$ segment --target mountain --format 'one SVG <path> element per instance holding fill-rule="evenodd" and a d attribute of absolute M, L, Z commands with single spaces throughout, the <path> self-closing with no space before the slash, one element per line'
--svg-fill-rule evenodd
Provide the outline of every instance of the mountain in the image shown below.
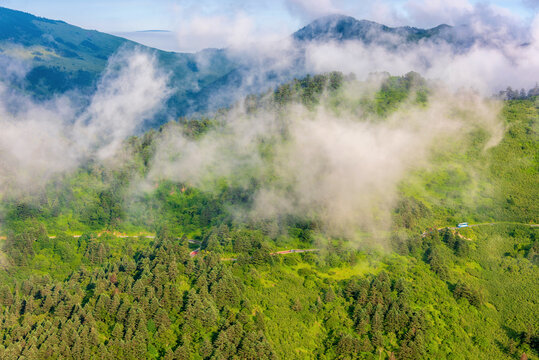
<path fill-rule="evenodd" d="M 202 112 L 230 105 L 247 94 L 258 93 L 311 73 L 312 69 L 308 67 L 307 50 L 309 46 L 330 42 L 342 43 L 356 41 L 368 46 L 376 46 L 384 48 L 389 52 L 404 51 L 414 52 L 414 47 L 427 43 L 435 47 L 440 46 L 445 51 L 452 51 L 456 53 L 462 53 L 467 51 L 475 44 L 479 42 L 486 46 L 495 46 L 489 40 L 472 35 L 472 31 L 465 26 L 451 26 L 444 24 L 428 29 L 424 29 L 406 26 L 400 27 L 390 27 L 367 20 L 358 20 L 350 16 L 338 15 L 329 15 L 315 20 L 291 35 L 292 44 L 291 48 L 284 50 L 277 56 L 273 54 L 265 54 L 265 58 L 251 58 L 247 55 L 242 57 L 238 66 L 221 78 L 200 90 L 194 97 L 192 111 Z M 288 59 L 288 66 L 282 68 L 279 61 L 283 59 Z M 427 65 L 430 59 L 422 59 Z"/>
<path fill-rule="evenodd" d="M 247 94 L 261 92 L 310 73 L 307 63 L 306 50 L 308 46 L 332 41 L 336 42 L 357 41 L 367 45 L 381 46 L 391 51 L 403 46 L 412 46 L 424 41 L 429 41 L 435 43 L 453 45 L 454 51 L 465 51 L 474 41 L 458 28 L 443 24 L 431 29 L 422 29 L 410 27 L 403 27 L 393 28 L 370 21 L 364 20 L 358 20 L 350 16 L 338 15 L 330 15 L 317 19 L 289 36 L 294 45 L 277 56 L 272 54 L 262 59 L 250 59 L 246 55 L 242 60 L 242 64 L 195 95 L 194 110 L 199 112 L 220 107 L 227 106 Z M 282 59 L 288 59 L 289 66 L 282 68 L 278 62 Z"/>
<path fill-rule="evenodd" d="M 19 197 L 0 193 L 0 359 L 349 359 L 539 359 L 539 331 L 536 319 L 539 308 L 539 213 L 537 164 L 539 109 L 534 99 L 507 101 L 499 119 L 506 129 L 498 144 L 487 149 L 492 128 L 481 117 L 485 104 L 441 97 L 417 74 L 387 78 L 370 93 L 371 84 L 335 73 L 305 77 L 283 85 L 265 97 L 250 99 L 246 112 L 219 113 L 217 117 L 171 123 L 125 142 L 112 161 L 93 161 L 43 183 L 43 191 Z M 348 218 L 346 235 L 332 234 L 332 222 Z M 406 158 L 412 166 L 396 185 L 386 181 L 405 166 Z M 428 126 L 439 118 L 466 123 L 463 127 Z M 302 104 L 324 115 L 318 120 L 296 110 Z M 403 142 L 430 153 L 428 162 L 419 151 L 400 151 Z M 260 200 L 274 211 L 261 218 Z M 468 220 L 470 227 L 455 226 Z"/>
<path fill-rule="evenodd" d="M 158 126 L 169 118 L 211 111 L 228 106 L 247 94 L 262 92 L 310 72 L 306 65 L 306 47 L 313 42 L 340 41 L 353 41 L 384 46 L 389 49 L 416 44 L 423 41 L 452 44 L 458 52 L 468 48 L 474 41 L 463 29 L 442 25 L 429 29 L 421 29 L 410 27 L 390 27 L 369 21 L 341 15 L 330 15 L 316 20 L 291 35 L 294 46 L 277 54 L 244 52 L 240 54 L 226 49 L 208 49 L 195 53 L 180 53 L 160 51 L 120 37 L 80 28 L 61 21 L 42 18 L 29 14 L 0 7 L 0 79 L 38 99 L 46 99 L 58 94 L 73 90 L 89 93 L 94 89 L 98 78 L 106 66 L 109 58 L 120 49 L 137 47 L 155 53 L 161 67 L 171 74 L 171 84 L 176 90 L 168 102 L 167 106 L 151 126 Z M 282 59 L 288 59 L 288 66 L 282 66 Z"/>
<path fill-rule="evenodd" d="M 22 12 L 0 7 L 0 64 L 15 63 L 26 70 L 22 79 L 14 79 L 7 73 L 0 71 L 0 77 L 7 78 L 24 90 L 39 98 L 45 98 L 74 89 L 92 91 L 97 79 L 106 66 L 109 58 L 121 48 L 137 47 L 155 53 L 161 66 L 172 74 L 172 82 L 177 90 L 171 101 L 177 107 L 186 107 L 190 94 L 198 88 L 202 88 L 229 72 L 234 66 L 223 50 L 209 49 L 195 54 L 166 52 L 144 46 L 123 38 L 95 31 L 87 30 L 60 21 L 41 18 Z M 204 63 L 197 60 L 204 56 Z"/>
<path fill-rule="evenodd" d="M 350 16 L 338 15 L 329 15 L 316 20 L 299 30 L 292 35 L 294 39 L 301 42 L 318 41 L 336 41 L 359 40 L 367 44 L 380 41 L 384 35 L 392 35 L 403 39 L 407 42 L 416 42 L 423 39 L 429 39 L 441 37 L 453 29 L 451 26 L 443 24 L 430 29 L 422 29 L 411 27 L 398 27 L 392 28 L 375 22 L 364 20 L 358 20 Z"/>
<path fill-rule="evenodd" d="M 402 76 L 379 74 L 364 80 L 335 71 L 284 81 L 308 70 L 307 55 L 313 42 L 358 41 L 395 48 L 428 41 L 453 43 L 467 30 L 444 27 L 432 29 L 392 28 L 337 15 L 318 20 L 292 35 L 293 49 L 271 48 L 274 54 L 210 49 L 189 55 L 152 50 L 178 90 L 168 105 L 178 113 L 211 109 L 240 99 L 245 106 L 198 118 L 182 118 L 125 139 L 123 131 L 113 148 L 100 135 L 122 125 L 86 127 L 43 120 L 36 110 L 29 121 L 14 122 L 0 105 L 0 359 L 293 359 L 539 359 L 539 166 L 539 86 L 527 92 L 509 89 L 499 95 L 510 100 L 483 99 L 473 90 L 447 91 L 414 71 Z M 14 11 L 1 10 L 0 95 L 6 85 L 43 99 L 71 89 L 91 90 L 110 56 L 123 47 L 139 46 L 131 41 Z M 258 91 L 282 83 L 261 96 Z M 253 91 L 254 95 L 241 99 L 241 94 Z M 122 117 L 104 117 L 104 123 Z"/>
<path fill-rule="evenodd" d="M 31 69 L 28 73 L 24 82 L 24 88 L 40 96 L 45 96 L 51 93 L 62 92 L 73 88 L 89 86 L 104 68 L 109 57 L 123 45 L 129 43 L 126 40 L 94 31 L 84 30 L 70 25 L 62 21 L 57 21 L 40 18 L 25 13 L 4 8 L 0 8 L 0 54 L 4 59 L 9 58 L 19 62 L 25 67 Z"/>
<path fill-rule="evenodd" d="M 490 38 L 478 37 L 467 25 L 451 26 L 444 24 L 428 29 L 424 29 L 407 26 L 397 27 L 391 27 L 366 20 L 358 20 L 350 16 L 338 15 L 329 15 L 316 20 L 296 32 L 292 36 L 299 44 L 306 44 L 314 42 L 320 42 L 335 41 L 339 42 L 348 41 L 359 41 L 365 44 L 383 46 L 392 49 L 415 45 L 426 42 L 438 45 L 449 45 L 454 52 L 465 52 L 478 42 L 487 46 L 495 46 Z"/>

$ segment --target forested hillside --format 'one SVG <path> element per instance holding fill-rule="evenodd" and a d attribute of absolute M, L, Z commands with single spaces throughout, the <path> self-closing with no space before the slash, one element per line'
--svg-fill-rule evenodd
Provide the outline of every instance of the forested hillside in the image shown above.
<path fill-rule="evenodd" d="M 0 7 L 0 62 L 3 68 L 0 72 L 0 80 L 6 85 L 22 94 L 27 94 L 39 100 L 50 99 L 69 92 L 92 94 L 98 86 L 102 76 L 108 65 L 124 52 L 139 51 L 152 53 L 161 68 L 170 73 L 170 82 L 174 85 L 175 93 L 170 97 L 167 110 L 162 108 L 162 112 L 171 111 L 175 114 L 186 114 L 199 89 L 203 89 L 236 68 L 238 64 L 223 50 L 209 49 L 194 53 L 177 53 L 158 50 L 115 36 L 93 30 L 86 30 L 62 21 L 43 18 L 22 12 Z"/>
<path fill-rule="evenodd" d="M 127 54 L 131 57 L 138 53 L 150 54 L 160 71 L 167 76 L 167 84 L 172 90 L 167 96 L 166 105 L 145 124 L 143 131 L 167 123 L 169 116 L 191 116 L 215 111 L 222 107 L 230 106 L 250 93 L 259 93 L 306 74 L 341 69 L 332 65 L 328 68 L 315 56 L 319 50 L 328 55 L 344 50 L 346 46 L 359 47 L 365 53 L 349 62 L 358 62 L 361 77 L 372 71 L 401 69 L 390 61 L 385 67 L 372 66 L 380 60 L 369 58 L 374 54 L 385 60 L 405 58 L 414 63 L 409 69 L 427 72 L 435 68 L 439 59 L 472 53 L 478 49 L 492 50 L 497 48 L 498 37 L 487 31 L 483 33 L 461 26 L 441 25 L 428 29 L 404 26 L 390 27 L 374 22 L 341 15 L 324 16 L 279 40 L 256 46 L 247 42 L 228 48 L 207 48 L 193 53 L 183 52 L 169 52 L 151 48 L 123 38 L 94 30 L 84 29 L 63 21 L 44 18 L 16 10 L 0 7 L 0 80 L 15 97 L 28 96 L 39 102 L 65 96 L 82 108 L 101 83 L 107 72 L 119 68 L 117 61 Z M 326 46 L 338 48 L 327 51 Z M 433 50 L 426 53 L 424 46 Z"/>
<path fill-rule="evenodd" d="M 296 79 L 264 94 L 249 96 L 234 108 L 219 111 L 214 117 L 182 118 L 127 140 L 111 160 L 90 156 L 77 170 L 59 174 L 39 189 L 18 189 L 14 182 L 1 194 L 0 309 L 0 359 L 313 359 L 539 359 L 539 227 L 539 179 L 538 98 L 502 101 L 450 94 L 414 72 L 401 77 L 377 74 L 365 82 L 336 72 Z M 456 228 L 459 222 L 469 222 L 468 228 Z"/>

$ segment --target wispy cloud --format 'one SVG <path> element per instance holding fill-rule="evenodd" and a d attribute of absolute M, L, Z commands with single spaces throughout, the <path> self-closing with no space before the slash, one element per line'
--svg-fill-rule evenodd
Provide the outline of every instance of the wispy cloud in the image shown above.
<path fill-rule="evenodd" d="M 532 9 L 536 9 L 539 8 L 539 0 L 523 0 L 524 5 L 525 5 L 532 8 Z"/>
<path fill-rule="evenodd" d="M 335 5 L 333 0 L 321 0 L 317 1 L 301 0 L 286 0 L 285 3 L 290 12 L 297 16 L 299 16 L 308 20 L 311 20 L 315 18 L 333 13 L 337 13 L 341 10 Z"/>
<path fill-rule="evenodd" d="M 61 96 L 47 102 L 36 102 L 30 98 L 14 92 L 4 83 L 0 83 L 0 126 L 3 132 L 0 141 L 0 197 L 8 188 L 12 194 L 21 191 L 32 191 L 45 185 L 48 179 L 55 175 L 75 168 L 85 159 L 93 157 L 101 159 L 105 159 L 113 155 L 126 137 L 135 133 L 145 120 L 150 119 L 161 106 L 170 94 L 167 74 L 162 73 L 156 66 L 156 61 L 152 55 L 144 52 L 123 50 L 110 59 L 109 64 L 99 84 L 96 92 L 86 101 L 90 104 L 82 109 L 75 97 Z"/>
<path fill-rule="evenodd" d="M 152 183 L 164 178 L 181 182 L 209 191 L 218 191 L 213 180 L 224 177 L 228 183 L 250 189 L 253 200 L 252 207 L 238 212 L 238 217 L 252 219 L 280 219 L 289 215 L 300 217 L 315 217 L 326 231 L 335 235 L 354 237 L 359 227 L 373 231 L 387 229 L 391 222 L 390 214 L 397 197 L 397 186 L 410 169 L 429 165 L 428 155 L 433 144 L 441 144 L 468 129 L 478 126 L 485 128 L 495 139 L 499 139 L 501 129 L 498 116 L 498 103 L 485 100 L 473 93 L 454 93 L 440 88 L 433 91 L 428 107 L 424 108 L 405 105 L 385 121 L 372 121 L 363 109 L 346 110 L 343 106 L 336 112 L 327 104 L 310 111 L 295 103 L 279 113 L 260 109 L 254 113 L 248 113 L 240 106 L 229 112 L 219 126 L 198 139 L 184 137 L 181 126 L 170 125 L 158 141 L 156 153 L 148 179 Z M 343 102 L 357 103 L 362 96 L 373 96 L 370 92 L 379 89 L 378 79 L 372 82 L 351 82 L 342 91 Z M 263 144 L 272 144 L 269 156 L 262 154 Z M 258 184 L 254 190 L 249 187 L 253 183 Z"/>

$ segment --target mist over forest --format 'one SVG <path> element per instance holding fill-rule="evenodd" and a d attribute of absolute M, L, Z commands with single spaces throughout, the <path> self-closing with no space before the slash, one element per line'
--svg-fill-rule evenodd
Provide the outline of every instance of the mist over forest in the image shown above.
<path fill-rule="evenodd" d="M 539 135 L 539 16 L 523 24 L 514 15 L 487 4 L 465 6 L 454 24 L 429 27 L 389 26 L 334 13 L 318 4 L 322 16 L 284 37 L 251 38 L 238 29 L 227 29 L 230 40 L 219 49 L 207 49 L 192 53 L 166 52 L 107 34 L 0 7 L 0 359 L 298 359 L 539 359 L 539 218 Z M 179 36 L 204 30 L 204 20 L 195 16 L 180 29 Z M 310 17 L 302 1 L 287 2 L 291 12 Z M 411 3 L 408 9 L 419 20 L 421 13 Z"/>

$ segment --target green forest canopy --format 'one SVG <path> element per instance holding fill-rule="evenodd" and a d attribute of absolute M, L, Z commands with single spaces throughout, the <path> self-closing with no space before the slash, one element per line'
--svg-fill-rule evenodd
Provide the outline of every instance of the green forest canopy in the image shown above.
<path fill-rule="evenodd" d="M 539 269 L 538 221 L 538 160 L 537 121 L 539 117 L 538 101 L 534 98 L 506 101 L 502 115 L 507 129 L 501 143 L 483 152 L 485 133 L 470 130 L 454 147 L 433 155 L 433 167 L 413 170 L 399 185 L 399 200 L 392 212 L 393 224 L 387 236 L 390 250 L 363 246 L 324 233 L 315 217 L 260 222 L 238 220 L 230 209 L 250 206 L 252 187 L 237 187 L 222 179 L 219 190 L 210 192 L 168 180 L 159 181 L 151 192 L 132 198 L 129 182 L 149 172 L 157 139 L 168 127 L 128 139 L 124 145 L 130 155 L 120 167 L 113 168 L 94 160 L 51 181 L 41 193 L 24 198 L 4 196 L 2 207 L 4 241 L 0 258 L 0 359 L 110 358 L 221 359 L 296 359 L 310 358 L 331 359 L 461 359 L 478 358 L 501 359 L 539 358 Z M 251 96 L 245 100 L 248 111 L 268 110 L 284 113 L 289 104 L 299 102 L 312 110 L 325 103 L 336 111 L 357 107 L 364 117 L 380 121 L 402 106 L 428 106 L 430 88 L 418 74 L 387 78 L 375 95 L 351 100 L 343 95 L 343 86 L 355 80 L 333 73 L 299 79 L 261 96 Z M 219 115 L 214 118 L 182 119 L 172 126 L 181 126 L 187 137 L 196 138 L 220 124 Z M 275 251 L 290 249 L 318 249 L 314 252 L 271 255 Z M 463 220 L 484 225 L 456 230 L 451 228 Z M 470 188 L 478 189 L 472 203 L 467 198 Z M 197 256 L 189 256 L 194 249 L 201 249 Z M 118 231 L 130 237 L 118 237 Z"/>

